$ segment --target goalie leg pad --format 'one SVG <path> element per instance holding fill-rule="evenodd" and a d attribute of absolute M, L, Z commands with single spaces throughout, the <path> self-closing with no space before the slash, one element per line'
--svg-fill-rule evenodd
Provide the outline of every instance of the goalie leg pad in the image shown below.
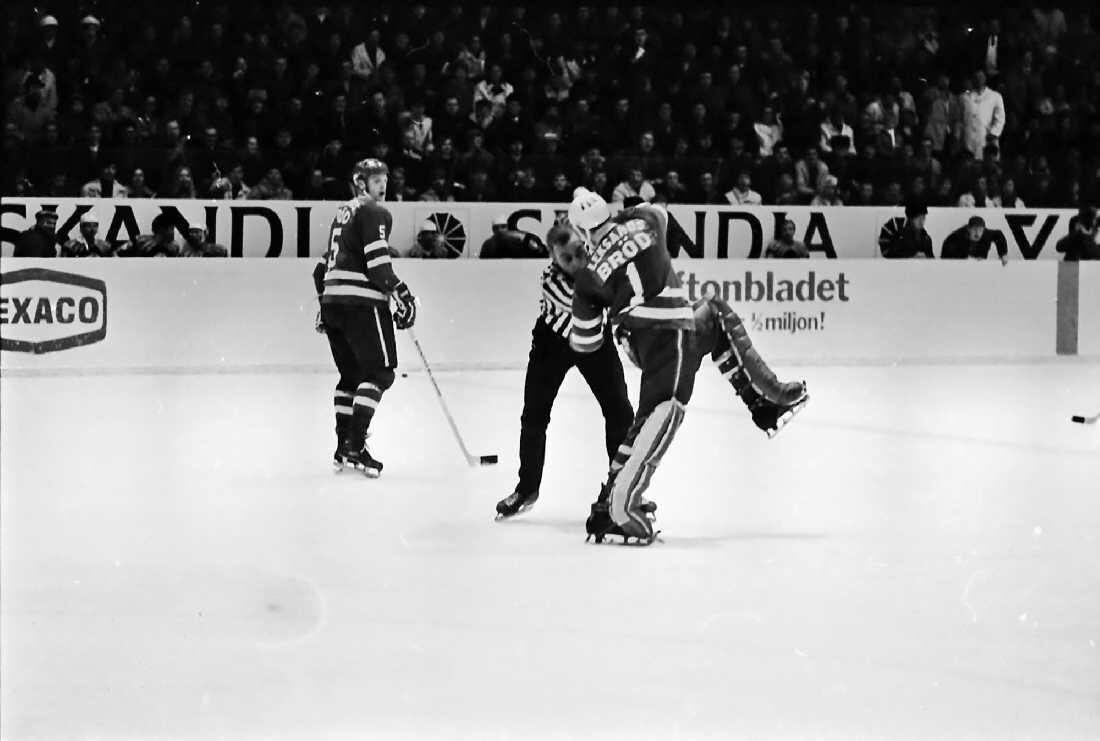
<path fill-rule="evenodd" d="M 642 495 L 649 486 L 651 478 L 684 418 L 685 406 L 680 402 L 674 399 L 659 403 L 638 429 L 637 434 L 630 442 L 631 452 L 625 463 L 614 478 L 610 495 L 610 512 L 612 520 L 630 537 L 652 538 L 654 533 L 652 523 L 644 506 Z"/>
<path fill-rule="evenodd" d="M 741 319 L 724 300 L 712 297 L 710 301 L 720 320 L 720 326 L 725 338 L 721 338 L 711 355 L 723 376 L 727 378 L 738 394 L 751 409 L 762 399 L 783 409 L 799 403 L 806 394 L 805 385 L 800 382 L 781 382 L 755 349 Z"/>

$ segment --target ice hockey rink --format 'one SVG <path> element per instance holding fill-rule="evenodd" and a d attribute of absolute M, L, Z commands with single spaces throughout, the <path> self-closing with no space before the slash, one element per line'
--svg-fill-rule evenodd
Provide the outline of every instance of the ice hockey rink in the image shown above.
<path fill-rule="evenodd" d="M 542 498 L 532 512 L 508 522 L 493 522 L 494 505 L 514 484 L 523 371 L 449 372 L 438 378 L 474 453 L 500 453 L 499 467 L 467 469 L 423 373 L 397 380 L 374 423 L 373 451 L 387 466 L 380 481 L 330 471 L 332 374 L 10 376 L 2 379 L 2 721 L 4 738 L 1100 738 L 1100 427 L 1071 424 L 1070 415 L 1100 411 L 1100 364 L 1068 358 L 1031 364 L 780 367 L 781 375 L 808 379 L 812 402 L 778 438 L 767 441 L 715 371 L 704 367 L 683 427 L 652 483 L 663 541 L 649 548 L 585 545 L 583 523 L 604 469 L 601 418 L 581 379 L 571 374 L 554 411 Z"/>

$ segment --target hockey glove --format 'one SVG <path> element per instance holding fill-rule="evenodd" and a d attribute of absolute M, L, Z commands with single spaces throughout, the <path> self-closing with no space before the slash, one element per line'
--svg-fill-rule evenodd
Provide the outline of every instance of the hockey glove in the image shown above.
<path fill-rule="evenodd" d="M 322 334 L 327 334 L 327 330 L 322 318 L 321 310 L 318 310 L 315 319 L 315 329 L 317 333 Z"/>
<path fill-rule="evenodd" d="M 393 312 L 394 324 L 397 329 L 404 330 L 411 328 L 415 324 L 416 314 L 416 300 L 407 286 L 404 282 L 400 282 L 390 296 L 394 304 Z"/>

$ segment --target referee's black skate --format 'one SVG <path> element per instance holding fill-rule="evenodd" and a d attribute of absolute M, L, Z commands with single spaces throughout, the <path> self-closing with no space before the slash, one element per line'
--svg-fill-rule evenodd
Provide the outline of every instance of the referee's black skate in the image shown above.
<path fill-rule="evenodd" d="M 374 458 L 369 451 L 369 449 L 364 445 L 363 449 L 356 453 L 348 453 L 345 457 L 345 467 L 359 471 L 369 478 L 378 478 L 382 472 L 383 466 L 382 462 Z"/>
<path fill-rule="evenodd" d="M 517 490 L 505 498 L 499 501 L 496 506 L 496 520 L 506 519 L 530 510 L 538 499 L 539 495 L 538 490 L 532 493 L 524 494 Z"/>

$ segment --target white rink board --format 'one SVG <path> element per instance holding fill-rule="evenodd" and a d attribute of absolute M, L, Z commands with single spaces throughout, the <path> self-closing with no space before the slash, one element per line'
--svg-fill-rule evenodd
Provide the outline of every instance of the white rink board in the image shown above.
<path fill-rule="evenodd" d="M 725 292 L 767 358 L 784 362 L 892 362 L 914 360 L 1021 359 L 1055 355 L 1056 263 L 1052 261 L 1010 264 L 965 262 L 956 264 L 858 261 L 805 262 L 715 261 L 676 261 L 694 295 L 713 289 Z M 5 280 L 21 269 L 46 267 L 106 283 L 106 337 L 100 342 L 43 354 L 0 352 L 0 366 L 5 370 L 63 371 L 132 370 L 159 371 L 322 370 L 331 366 L 327 344 L 313 329 L 317 306 L 311 276 L 314 261 L 108 260 L 26 260 L 10 258 L 4 261 Z M 422 301 L 416 330 L 429 357 L 442 368 L 522 367 L 526 361 L 530 331 L 538 312 L 540 261 L 398 261 L 395 268 Z M 34 339 L 35 326 L 13 325 L 15 285 L 4 284 L 4 338 Z M 401 366 L 416 367 L 419 361 L 403 333 L 398 334 Z M 54 339 L 57 327 L 30 311 L 23 319 L 42 319 L 41 334 Z M 761 294 L 770 279 L 773 289 L 771 301 Z M 812 301 L 807 293 L 812 273 L 815 287 Z"/>
<path fill-rule="evenodd" d="M 101 238 L 122 243 L 150 230 L 153 218 L 164 211 L 178 223 L 203 223 L 217 241 L 227 246 L 232 257 L 294 257 L 319 256 L 327 249 L 330 227 L 340 201 L 252 201 L 4 198 L 0 212 L 0 255 L 11 256 L 17 232 L 32 226 L 35 212 L 43 205 L 59 212 L 59 232 L 75 236 L 81 214 L 94 207 L 101 221 Z M 759 257 L 785 218 L 795 221 L 798 238 L 806 243 L 814 258 L 879 258 L 878 239 L 885 225 L 904 216 L 903 208 L 855 207 L 762 206 L 758 207 L 680 205 L 671 205 L 669 238 L 671 254 L 697 259 L 742 259 Z M 413 247 L 417 227 L 426 219 L 433 219 L 452 246 L 465 257 L 477 257 L 495 218 L 504 217 L 512 228 L 543 239 L 551 226 L 565 218 L 567 204 L 386 202 L 394 218 L 390 244 L 404 255 Z M 981 215 L 989 227 L 1003 233 L 1010 258 L 1057 259 L 1055 243 L 1069 232 L 1070 209 L 979 209 L 930 208 L 926 225 L 937 257 L 947 236 L 974 215 Z"/>
<path fill-rule="evenodd" d="M 1080 268 L 1078 326 L 1078 353 L 1082 355 L 1100 356 L 1100 264 L 1091 262 L 1080 262 Z"/>

